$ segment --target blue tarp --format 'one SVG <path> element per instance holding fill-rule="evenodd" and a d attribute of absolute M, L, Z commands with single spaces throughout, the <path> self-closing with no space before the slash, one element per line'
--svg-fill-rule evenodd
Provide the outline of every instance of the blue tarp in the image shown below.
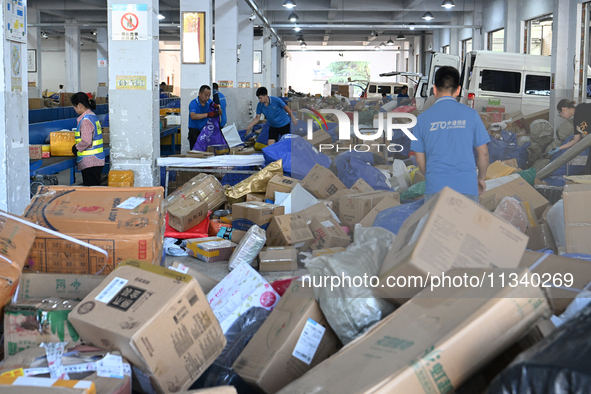
<path fill-rule="evenodd" d="M 570 165 L 568 168 L 568 175 L 579 175 L 583 173 L 585 169 L 585 165 Z M 552 175 L 552 177 L 561 177 L 567 174 L 567 165 L 565 165 L 556 170 Z M 566 152 L 568 150 L 561 150 L 554 154 L 551 159 L 553 161 Z M 587 150 L 583 151 L 579 156 L 588 156 L 591 150 L 587 149 Z M 564 142 L 564 144 L 569 143 L 574 137 L 574 135 L 569 136 Z M 548 183 L 547 178 L 543 180 Z M 559 186 L 564 186 L 564 181 L 563 183 Z M 552 181 L 555 183 L 557 181 Z"/>
<path fill-rule="evenodd" d="M 298 179 L 303 179 L 309 172 L 315 164 L 319 164 L 328 169 L 332 162 L 330 158 L 316 149 L 305 139 L 297 135 L 289 134 L 282 137 L 280 141 L 263 149 L 263 154 L 265 158 L 265 164 L 267 165 L 277 160 L 282 159 L 284 173 L 288 176 Z"/>
<path fill-rule="evenodd" d="M 234 186 L 238 183 L 247 178 L 251 175 L 247 174 L 238 174 L 231 173 L 224 175 L 224 176 L 221 181 L 222 186 L 228 184 L 226 185 Z M 254 171 L 256 167 L 250 166 L 242 166 L 240 167 L 234 167 L 233 170 L 247 170 Z"/>
<path fill-rule="evenodd" d="M 527 168 L 527 164 L 528 154 L 527 149 L 530 145 L 529 141 L 521 146 L 521 147 L 514 143 L 503 140 L 498 140 L 492 137 L 491 140 L 488 144 L 489 156 L 489 163 L 492 163 L 498 160 L 501 161 L 503 160 L 516 159 L 519 167 L 522 168 Z M 504 132 L 508 134 L 503 134 L 503 138 L 507 137 L 511 140 L 515 134 L 508 132 Z"/>
<path fill-rule="evenodd" d="M 390 231 L 396 234 L 398 233 L 405 220 L 421 207 L 424 203 L 424 198 L 411 203 L 404 204 L 391 208 L 389 208 L 379 213 L 373 223 L 373 227 L 381 227 Z"/>
<path fill-rule="evenodd" d="M 365 152 L 353 152 L 344 152 L 338 155 L 334 161 L 338 171 L 338 176 L 341 181 L 348 188 L 352 187 L 355 182 L 360 178 L 367 182 L 374 190 L 392 190 L 386 183 L 386 178 L 382 172 L 376 168 L 372 166 L 375 162 L 373 153 Z"/>

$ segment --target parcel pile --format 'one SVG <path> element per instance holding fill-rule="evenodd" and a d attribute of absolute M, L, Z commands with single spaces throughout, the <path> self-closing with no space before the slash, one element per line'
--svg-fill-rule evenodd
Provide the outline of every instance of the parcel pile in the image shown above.
<path fill-rule="evenodd" d="M 565 392 L 583 392 L 591 378 L 585 341 L 589 339 L 591 252 L 587 203 L 591 198 L 590 184 L 567 184 L 561 201 L 551 206 L 512 160 L 493 164 L 479 205 L 447 187 L 426 203 L 417 189 L 425 178 L 410 163 L 364 164 L 383 174 L 377 190 L 375 179 L 359 176 L 335 159 L 335 166 L 314 164 L 304 176 L 288 176 L 280 159 L 235 185 L 224 188 L 214 175 L 198 174 L 165 198 L 162 187 L 81 188 L 60 186 L 42 186 L 21 217 L 0 213 L 0 301 L 3 306 L 4 360 L 0 365 L 0 393 L 84 394 L 179 393 L 481 393 L 521 393 L 554 386 L 558 380 L 569 386 Z M 227 275 L 220 281 L 203 274 L 200 266 L 222 266 Z M 174 249 L 190 256 L 180 262 L 164 256 Z M 577 377 L 565 383 L 561 378 L 566 370 Z M 281 279 L 268 282 L 269 272 L 282 273 Z"/>

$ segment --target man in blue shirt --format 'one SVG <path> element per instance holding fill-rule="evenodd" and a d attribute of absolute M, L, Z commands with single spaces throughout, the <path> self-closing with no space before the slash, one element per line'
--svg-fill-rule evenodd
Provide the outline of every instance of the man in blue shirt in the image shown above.
<path fill-rule="evenodd" d="M 220 120 L 220 128 L 226 127 L 225 126 L 227 122 L 227 116 L 226 109 L 227 103 L 225 95 L 224 95 L 220 92 L 219 91 L 219 87 L 217 83 L 213 83 L 212 85 L 213 89 L 213 101 L 220 106 L 222 110 L 222 114 Z"/>
<path fill-rule="evenodd" d="M 406 103 L 410 100 L 404 100 L 409 98 L 408 91 L 408 86 L 403 86 L 401 89 L 401 93 L 398 94 L 397 99 L 397 106 L 399 106 L 402 104 L 406 105 Z"/>
<path fill-rule="evenodd" d="M 411 149 L 415 154 L 418 166 L 425 176 L 426 181 L 425 194 L 425 202 L 442 189 L 447 186 L 477 202 L 479 201 L 478 195 L 484 192 L 486 188 L 485 180 L 489 159 L 487 143 L 491 140 L 477 112 L 473 109 L 455 100 L 460 91 L 458 71 L 454 67 L 444 66 L 439 69 L 435 76 L 434 93 L 437 99 L 436 103 L 418 117 L 416 125 L 413 129 L 413 135 L 418 139 L 411 141 Z M 477 151 L 477 159 L 475 164 L 473 149 Z M 475 171 L 478 166 L 478 175 Z"/>
<path fill-rule="evenodd" d="M 290 116 L 293 120 L 293 124 L 297 125 L 297 119 L 293 113 L 283 100 L 277 97 L 269 97 L 267 89 L 264 87 L 258 88 L 256 94 L 259 100 L 256 111 L 256 116 L 246 129 L 246 135 L 249 134 L 252 127 L 259 122 L 261 113 L 264 114 L 270 127 L 269 132 L 269 139 L 267 145 L 270 145 L 274 143 L 283 135 L 290 133 L 290 125 L 291 127 Z"/>
<path fill-rule="evenodd" d="M 190 102 L 189 109 L 189 149 L 191 150 L 195 144 L 201 131 L 207 122 L 207 118 L 212 117 L 221 116 L 223 112 L 220 106 L 216 104 L 210 99 L 211 93 L 211 88 L 207 85 L 202 85 L 199 90 L 198 97 Z"/>

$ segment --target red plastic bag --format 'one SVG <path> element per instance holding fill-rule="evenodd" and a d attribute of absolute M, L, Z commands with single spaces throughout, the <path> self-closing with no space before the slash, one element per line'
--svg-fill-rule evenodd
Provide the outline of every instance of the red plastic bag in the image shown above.
<path fill-rule="evenodd" d="M 402 113 L 409 113 L 417 109 L 413 106 L 404 105 L 406 106 L 400 106 L 391 111 L 391 112 Z"/>
<path fill-rule="evenodd" d="M 224 223 L 222 222 L 218 219 L 212 219 L 214 220 L 210 220 L 209 227 L 209 236 L 217 236 L 217 235 L 222 227 L 232 228 L 232 224 Z"/>
<path fill-rule="evenodd" d="M 292 278 L 276 280 L 275 281 L 271 283 L 271 285 L 276 292 L 281 296 L 283 296 L 285 292 L 289 287 L 291 285 L 292 281 L 296 280 L 300 277 L 294 277 Z"/>
<path fill-rule="evenodd" d="M 208 237 L 209 219 L 211 212 L 208 212 L 207 218 L 200 223 L 196 226 L 184 232 L 179 232 L 168 225 L 168 213 L 166 213 L 165 218 L 166 222 L 165 233 L 165 237 L 180 239 L 203 238 Z"/>

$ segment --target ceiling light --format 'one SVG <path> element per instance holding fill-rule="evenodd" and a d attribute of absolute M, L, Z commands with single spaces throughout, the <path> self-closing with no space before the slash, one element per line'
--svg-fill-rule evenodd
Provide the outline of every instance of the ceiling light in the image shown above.
<path fill-rule="evenodd" d="M 304 42 L 304 38 L 303 35 L 301 35 L 297 37 L 297 41 L 301 43 L 302 42 Z"/>
<path fill-rule="evenodd" d="M 416 23 L 413 22 L 409 23 L 410 29 L 410 30 L 414 30 L 415 29 L 414 25 L 415 27 L 415 24 Z"/>
<path fill-rule="evenodd" d="M 444 0 L 442 4 L 441 3 L 441 7 L 448 9 L 455 7 L 453 0 Z"/>
<path fill-rule="evenodd" d="M 371 37 L 375 37 L 376 36 L 376 32 L 374 31 L 371 32 Z"/>
<path fill-rule="evenodd" d="M 383 42 L 378 46 L 381 48 L 385 48 L 386 46 L 387 45 Z"/>
<path fill-rule="evenodd" d="M 42 38 L 47 39 L 48 39 L 48 36 L 46 32 L 42 31 L 41 30 L 41 34 Z"/>
<path fill-rule="evenodd" d="M 292 0 L 286 0 L 283 4 L 283 6 L 289 9 L 296 7 L 296 5 L 294 1 Z"/>
<path fill-rule="evenodd" d="M 288 16 L 288 20 L 292 22 L 296 22 L 297 18 L 298 20 L 299 18 L 295 12 L 290 12 L 292 13 Z"/>
<path fill-rule="evenodd" d="M 400 40 L 404 40 L 406 39 L 404 35 L 401 33 L 397 36 L 397 38 L 395 39 Z"/>
<path fill-rule="evenodd" d="M 304 40 L 300 45 L 301 49 L 306 49 L 307 45 Z"/>
<path fill-rule="evenodd" d="M 394 43 L 391 39 L 391 38 L 387 41 L 386 45 L 389 46 L 395 45 L 394 44 Z"/>
<path fill-rule="evenodd" d="M 161 14 L 159 14 L 158 17 L 159 20 L 161 20 L 165 19 L 165 16 Z"/>
<path fill-rule="evenodd" d="M 97 31 L 95 30 L 93 30 L 92 33 L 95 37 L 97 35 Z"/>
<path fill-rule="evenodd" d="M 301 31 L 301 27 L 300 27 L 296 25 L 295 25 L 293 29 L 296 33 L 297 32 Z"/>
<path fill-rule="evenodd" d="M 375 50 L 380 50 L 380 47 L 379 46 L 375 46 L 374 49 Z"/>
<path fill-rule="evenodd" d="M 422 17 L 422 19 L 429 21 L 434 19 L 434 18 L 433 14 L 428 11 L 427 12 L 426 11 Z"/>

